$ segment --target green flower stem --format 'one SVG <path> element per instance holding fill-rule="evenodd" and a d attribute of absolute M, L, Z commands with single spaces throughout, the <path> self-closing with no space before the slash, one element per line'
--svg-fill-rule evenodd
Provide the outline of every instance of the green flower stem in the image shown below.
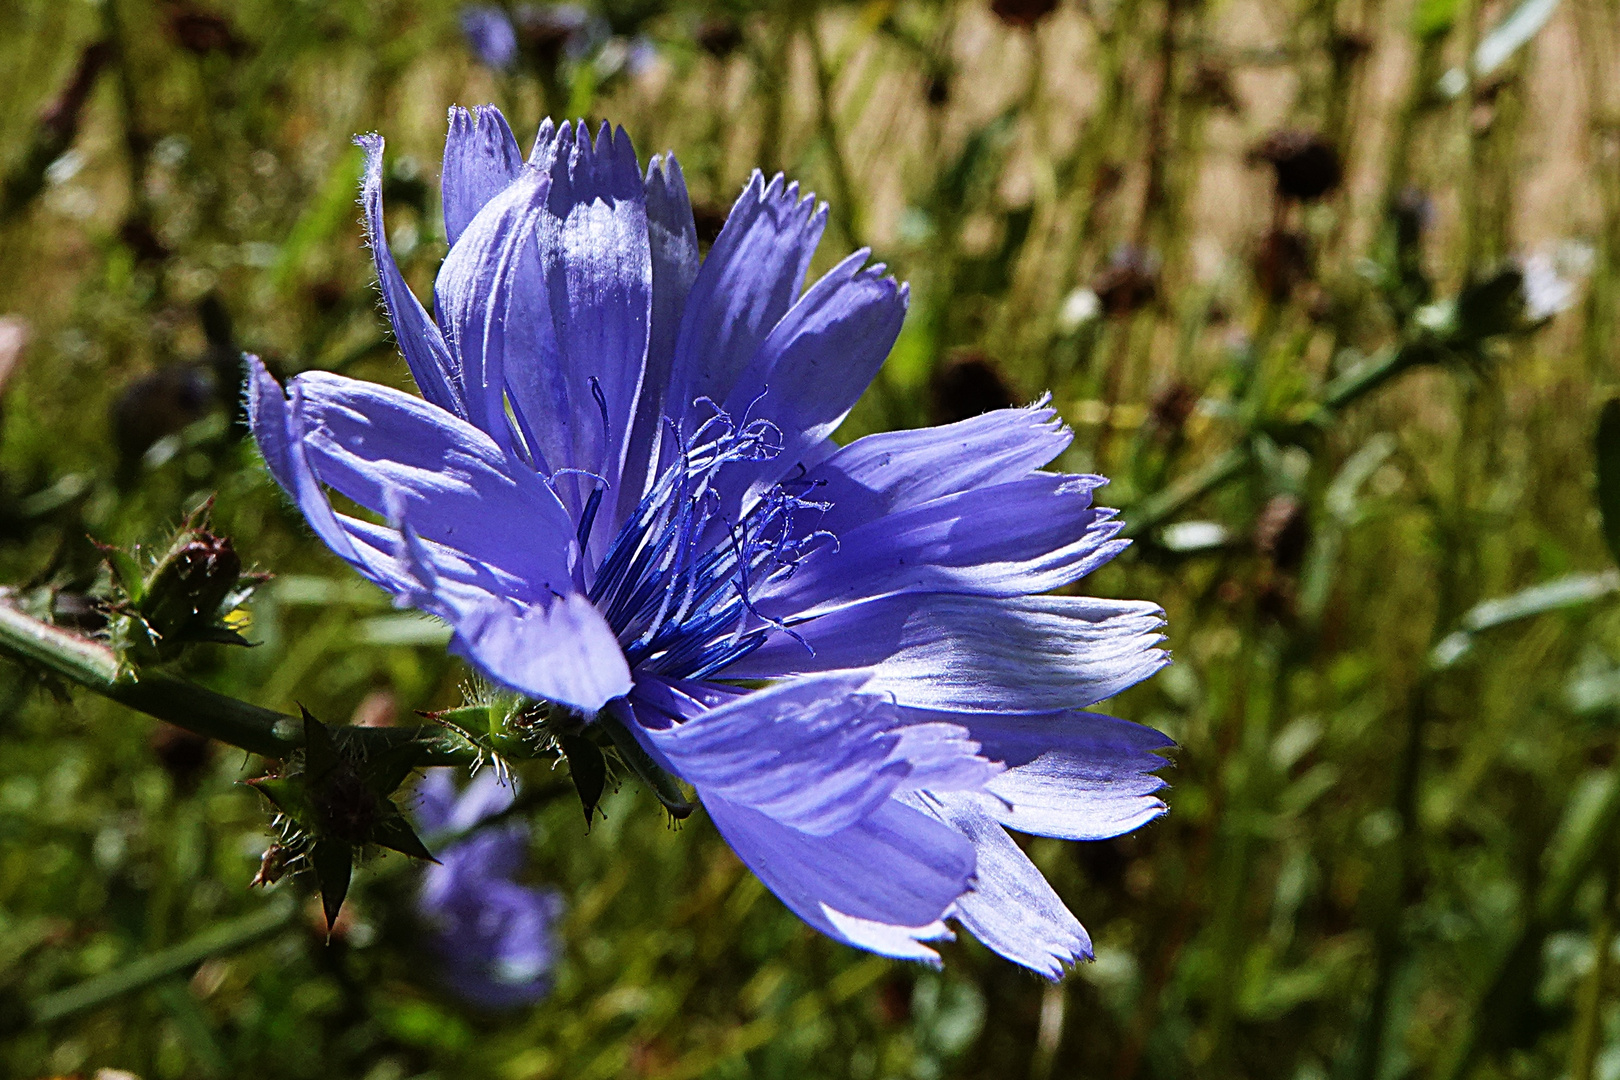
<path fill-rule="evenodd" d="M 46 671 L 124 705 L 193 732 L 269 758 L 284 758 L 303 744 L 302 719 L 235 699 L 170 675 L 154 672 L 137 672 L 122 664 L 111 648 L 29 616 L 0 595 L 0 654 Z M 365 739 L 379 751 L 407 743 L 414 744 L 413 766 L 472 764 L 480 754 L 460 737 L 437 725 L 390 728 L 345 728 L 350 737 Z"/>
<path fill-rule="evenodd" d="M 258 911 L 208 928 L 188 940 L 141 958 L 122 967 L 37 999 L 28 1009 L 29 1018 L 35 1025 L 46 1025 L 94 1008 L 192 968 L 211 957 L 241 949 L 273 936 L 292 922 L 297 912 L 297 904 L 292 898 L 283 896 L 276 899 Z"/>
<path fill-rule="evenodd" d="M 1615 930 L 1615 905 L 1620 867 L 1616 863 L 1611 850 L 1607 864 L 1603 869 L 1603 889 L 1601 905 L 1592 933 L 1593 967 L 1581 989 L 1577 1006 L 1572 1045 L 1570 1075 L 1571 1080 L 1592 1080 L 1596 1073 L 1596 1061 L 1602 1046 L 1602 1007 L 1610 966 L 1609 957 Z"/>

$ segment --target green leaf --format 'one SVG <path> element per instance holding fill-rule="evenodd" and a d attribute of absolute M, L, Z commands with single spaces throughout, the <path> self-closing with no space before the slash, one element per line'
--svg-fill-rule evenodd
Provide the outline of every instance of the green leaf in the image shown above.
<path fill-rule="evenodd" d="M 1430 666 L 1438 670 L 1448 668 L 1462 659 L 1472 648 L 1474 636 L 1483 631 L 1528 618 L 1587 604 L 1620 591 L 1620 574 L 1613 570 L 1595 574 L 1570 574 L 1519 591 L 1510 595 L 1481 602 L 1464 615 L 1459 628 L 1437 643 L 1430 655 Z"/>
<path fill-rule="evenodd" d="M 1413 32 L 1422 39 L 1442 35 L 1450 30 L 1456 18 L 1460 0 L 1419 0 L 1413 15 Z"/>
<path fill-rule="evenodd" d="M 430 719 L 462 731 L 481 733 L 490 728 L 495 711 L 489 704 L 478 703 L 445 710 L 427 712 L 420 714 Z"/>
<path fill-rule="evenodd" d="M 589 827 L 600 801 L 606 782 L 606 764 L 600 748 L 589 739 L 579 735 L 564 735 L 558 741 L 568 760 L 572 779 L 580 799 L 586 822 Z"/>
<path fill-rule="evenodd" d="M 321 839 L 314 844 L 310 854 L 310 860 L 321 892 L 323 909 L 327 922 L 329 936 L 336 922 L 349 887 L 353 868 L 353 847 L 346 842 L 328 839 Z"/>
<path fill-rule="evenodd" d="M 1601 410 L 1595 440 L 1596 474 L 1597 478 L 1596 491 L 1598 505 L 1601 513 L 1604 536 L 1612 558 L 1620 563 L 1620 398 L 1608 400 Z"/>

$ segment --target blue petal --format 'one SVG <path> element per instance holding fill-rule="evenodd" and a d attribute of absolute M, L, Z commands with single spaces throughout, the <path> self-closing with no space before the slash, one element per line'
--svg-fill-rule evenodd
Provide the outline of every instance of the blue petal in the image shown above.
<path fill-rule="evenodd" d="M 854 441 L 812 468 L 804 478 L 815 500 L 832 504 L 826 514 L 813 526 L 840 535 L 887 515 L 957 493 L 1022 479 L 1056 458 L 1068 445 L 1072 437 L 1058 420 L 1054 409 L 1038 405 L 1027 408 L 998 410 L 945 426 L 873 434 Z"/>
<path fill-rule="evenodd" d="M 392 255 L 384 224 L 382 201 L 382 160 L 384 141 L 380 135 L 368 135 L 354 140 L 366 151 L 367 161 L 362 190 L 367 236 L 383 296 L 399 347 L 421 392 L 428 401 L 465 419 L 467 415 L 466 394 L 460 370 L 439 329 L 407 286 Z"/>
<path fill-rule="evenodd" d="M 645 372 L 620 487 L 616 524 L 630 517 L 654 477 L 673 459 L 675 448 L 666 437 L 664 426 L 676 337 L 699 264 L 696 230 L 683 175 L 674 155 L 653 158 L 647 170 L 645 186 L 652 269 L 651 323 Z"/>
<path fill-rule="evenodd" d="M 1091 940 L 1084 929 L 1036 867 L 984 808 L 995 801 L 967 793 L 952 793 L 934 798 L 918 798 L 914 802 L 969 837 L 976 850 L 976 877 L 970 889 L 955 903 L 954 916 L 961 926 L 997 953 L 1052 980 L 1060 979 L 1069 965 L 1092 958 Z"/>
<path fill-rule="evenodd" d="M 909 289 L 885 274 L 881 263 L 862 269 L 869 252 L 861 249 L 842 261 L 809 289 L 765 339 L 725 400 L 724 409 L 735 417 L 763 418 L 776 424 L 783 437 L 782 451 L 775 459 L 736 465 L 724 478 L 731 502 L 744 510 L 832 434 L 877 373 L 899 334 L 908 303 Z"/>
<path fill-rule="evenodd" d="M 295 401 L 289 404 L 272 378 L 255 359 L 249 378 L 250 417 L 255 436 L 273 474 L 299 505 L 318 534 L 334 551 L 402 601 L 442 618 L 454 629 L 452 648 L 493 679 L 522 692 L 592 712 L 630 688 L 629 670 L 615 636 L 589 602 L 574 592 L 560 599 L 547 590 L 557 567 L 536 578 L 514 576 L 507 567 L 523 565 L 522 552 L 543 552 L 543 543 L 497 553 L 507 568 L 492 566 L 455 549 L 417 536 L 409 516 L 418 511 L 428 523 L 444 525 L 445 504 L 461 505 L 468 524 L 480 521 L 480 500 L 487 491 L 494 502 L 503 497 L 502 484 L 523 484 L 487 467 L 499 455 L 471 429 L 404 394 L 327 375 L 307 376 L 295 383 Z M 358 454 L 342 459 L 344 425 L 362 422 L 364 413 L 342 414 L 331 400 L 315 411 L 328 438 L 306 438 L 299 391 L 304 381 L 366 388 L 347 403 L 379 398 L 405 416 L 395 415 L 392 436 L 415 433 L 407 442 L 419 454 L 438 455 L 443 474 L 422 466 L 404 451 L 371 470 Z M 312 452 L 353 491 L 380 502 L 397 528 L 387 529 L 334 514 L 309 458 Z M 466 528 L 456 539 L 480 550 L 491 542 L 490 535 Z M 365 450 L 368 439 L 351 439 L 348 450 Z M 448 427 L 457 438 L 434 445 Z M 560 514 L 555 506 L 532 522 Z M 425 427 L 411 427 L 425 416 L 432 421 Z M 569 585 L 564 569 L 560 588 Z"/>
<path fill-rule="evenodd" d="M 436 832 L 447 827 L 454 809 L 456 792 L 453 776 L 455 770 L 447 767 L 426 770 L 425 774 L 415 790 L 415 802 L 412 808 L 412 815 L 419 827 L 425 831 Z"/>
<path fill-rule="evenodd" d="M 1166 804 L 1156 795 L 1166 784 L 1155 772 L 1168 764 L 1159 752 L 1173 745 L 1170 739 L 1150 728 L 1100 714 L 1067 711 L 1043 715 L 926 714 L 969 730 L 988 756 L 1006 763 L 1008 770 L 992 778 L 985 789 L 998 800 L 988 809 L 1003 826 L 1026 833 L 1075 840 L 1104 840 L 1132 831 L 1166 812 Z"/>
<path fill-rule="evenodd" d="M 904 731 L 901 713 L 886 697 L 859 692 L 865 675 L 845 675 L 790 681 L 707 710 L 682 724 L 645 733 L 677 774 L 695 786 L 705 799 L 715 797 L 753 809 L 808 834 L 824 836 L 847 828 L 876 811 L 895 792 L 923 785 L 981 788 L 998 770 L 976 754 L 977 747 L 960 728 L 946 723 L 929 723 Z"/>
<path fill-rule="evenodd" d="M 911 593 L 862 603 L 799 625 L 794 636 L 776 633 L 761 647 L 717 675 L 729 679 L 777 678 L 793 674 L 869 668 L 875 675 L 867 690 L 892 693 L 899 705 L 950 711 L 1031 713 L 1086 707 L 1137 684 L 1170 661 L 1158 645 L 1164 612 L 1152 603 L 1055 596 L 997 599 L 970 595 Z"/>
<path fill-rule="evenodd" d="M 443 161 L 441 190 L 446 241 L 453 246 L 479 210 L 515 180 L 523 164 L 522 152 L 504 117 L 494 105 L 485 105 L 470 111 L 460 106 L 449 109 L 449 127 Z"/>
<path fill-rule="evenodd" d="M 538 279 L 545 291 L 542 310 L 549 313 L 549 347 L 521 353 L 509 350 L 504 373 L 514 408 L 525 422 L 524 433 L 554 470 L 573 469 L 593 474 L 615 491 L 623 465 L 648 351 L 653 275 L 644 182 L 627 134 L 604 125 L 594 144 L 582 124 L 572 132 L 566 123 L 559 129 L 547 166 L 551 182 L 538 220 Z M 574 474 L 558 480 L 559 493 L 577 519 L 596 481 Z M 603 550 L 613 534 L 612 514 L 598 517 L 593 547 Z"/>
<path fill-rule="evenodd" d="M 755 600 L 762 611 L 781 618 L 809 615 L 870 598 L 898 592 L 956 592 L 1009 597 L 1044 592 L 1068 585 L 1109 560 L 1127 543 L 1112 539 L 1122 526 L 1109 511 L 1091 507 L 1091 490 L 1100 478 L 1036 473 L 1015 481 L 953 494 L 888 514 L 836 535 L 837 543 L 820 545 L 790 576 L 760 591 Z"/>
<path fill-rule="evenodd" d="M 738 378 L 766 338 L 798 298 L 813 255 L 826 225 L 827 210 L 810 196 L 800 197 L 798 184 L 786 184 L 781 174 L 767 183 L 757 170 L 741 193 L 693 283 L 679 331 L 670 378 L 670 416 L 682 421 L 698 396 L 724 403 Z"/>
<path fill-rule="evenodd" d="M 527 585 L 527 596 L 542 596 L 572 588 L 570 557 L 574 529 L 555 495 L 541 478 L 521 466 L 514 467 L 489 438 L 472 426 L 409 395 L 379 385 L 313 371 L 291 380 L 292 412 L 303 433 L 303 447 L 319 480 L 376 512 L 405 517 L 423 536 L 504 570 Z M 398 499 L 398 512 L 387 503 Z"/>
<path fill-rule="evenodd" d="M 548 891 L 530 888 L 502 879 L 481 881 L 477 894 L 451 911 L 422 910 L 429 920 L 438 925 L 431 941 L 444 966 L 441 973 L 449 988 L 470 1003 L 492 1009 L 504 1009 L 534 1003 L 550 990 L 550 970 L 556 957 L 555 922 L 563 910 L 559 897 Z"/>
<path fill-rule="evenodd" d="M 811 836 L 758 812 L 708 795 L 703 802 L 718 830 L 745 864 L 796 914 L 813 926 L 835 938 L 886 955 L 938 963 L 937 953 L 920 943 L 950 936 L 941 918 L 968 887 L 974 872 L 974 849 L 967 837 L 918 811 L 890 799 L 857 824 L 829 836 Z"/>
<path fill-rule="evenodd" d="M 414 589 L 412 576 L 392 555 L 390 545 L 376 543 L 356 529 L 360 522 L 335 514 L 306 457 L 301 426 L 296 420 L 281 389 L 256 356 L 248 356 L 247 392 L 250 429 L 270 472 L 306 518 L 314 532 L 337 554 L 372 582 L 398 596 Z"/>

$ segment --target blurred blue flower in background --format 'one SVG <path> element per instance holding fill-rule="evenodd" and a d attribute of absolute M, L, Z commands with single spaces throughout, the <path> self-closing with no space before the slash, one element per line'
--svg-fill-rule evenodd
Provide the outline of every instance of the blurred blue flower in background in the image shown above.
<path fill-rule="evenodd" d="M 483 769 L 458 795 L 450 768 L 431 769 L 418 788 L 417 823 L 424 832 L 473 832 L 439 852 L 439 864 L 426 867 L 419 892 L 418 913 L 431 928 L 430 947 L 442 964 L 441 975 L 450 989 L 470 1003 L 489 1008 L 508 1008 L 531 1003 L 547 995 L 556 949 L 553 928 L 562 911 L 562 901 L 555 893 L 518 884 L 512 879 L 523 870 L 529 832 L 522 821 L 508 821 L 477 828 L 480 823 L 511 806 L 515 791 L 501 781 L 494 769 Z"/>
<path fill-rule="evenodd" d="M 492 5 L 470 5 L 462 9 L 460 18 L 463 32 L 472 51 L 484 65 L 497 70 L 509 70 L 518 58 L 518 43 L 516 31 L 510 18 L 504 10 Z"/>
<path fill-rule="evenodd" d="M 800 918 L 836 939 L 887 955 L 936 963 L 949 917 L 999 953 L 1051 978 L 1091 951 L 1088 935 L 1005 829 L 1068 839 L 1105 839 L 1162 814 L 1159 732 L 1085 710 L 1162 668 L 1161 610 L 1152 603 L 1042 594 L 1070 585 L 1124 548 L 1114 514 L 1091 503 L 1104 478 L 1041 472 L 1070 442 L 1051 407 L 1004 409 L 940 428 L 873 435 L 840 447 L 830 438 L 886 359 L 905 318 L 908 292 L 858 251 L 803 290 L 827 211 L 793 185 L 755 173 L 702 261 L 684 179 L 673 156 L 654 157 L 643 175 L 625 132 L 543 124 L 527 163 L 499 111 L 453 109 L 442 175 L 448 253 L 437 278 L 433 318 L 408 290 L 387 246 L 381 206 L 382 138 L 369 135 L 363 198 L 377 271 L 399 344 L 425 398 L 322 372 L 303 373 L 284 392 L 256 361 L 249 388 L 253 431 L 270 469 L 326 544 L 377 585 L 451 625 L 452 649 L 495 682 L 570 712 L 689 783 L 734 851 Z M 336 513 L 326 486 L 382 516 L 385 526 Z"/>
<path fill-rule="evenodd" d="M 595 68 L 596 77 L 604 80 L 622 72 L 634 75 L 646 69 L 656 56 L 656 47 L 644 35 L 618 36 L 605 19 L 576 4 L 519 4 L 509 12 L 497 5 L 468 5 L 461 10 L 461 25 L 469 47 L 481 63 L 497 71 L 512 71 L 525 53 L 545 68 L 554 68 L 563 60 L 576 64 L 589 61 Z"/>

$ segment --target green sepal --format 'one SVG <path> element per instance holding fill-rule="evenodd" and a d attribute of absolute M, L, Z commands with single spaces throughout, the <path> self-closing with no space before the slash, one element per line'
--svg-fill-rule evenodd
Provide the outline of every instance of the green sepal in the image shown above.
<path fill-rule="evenodd" d="M 304 769 L 308 783 L 317 783 L 329 775 L 338 766 L 340 759 L 337 746 L 328 728 L 300 704 L 299 708 L 302 716 L 304 740 Z"/>
<path fill-rule="evenodd" d="M 607 776 L 605 760 L 600 748 L 588 738 L 578 735 L 563 735 L 558 739 L 561 749 L 568 761 L 572 780 L 580 799 L 587 826 L 591 824 L 605 787 Z"/>
<path fill-rule="evenodd" d="M 354 848 L 347 843 L 323 838 L 313 845 L 309 857 L 321 895 L 329 936 L 335 924 L 349 888 L 353 868 Z"/>
<path fill-rule="evenodd" d="M 677 780 L 656 764 L 621 722 L 604 713 L 598 715 L 597 722 L 603 725 L 621 759 L 648 787 L 669 813 L 677 819 L 683 819 L 691 815 L 695 807 L 685 796 Z"/>
<path fill-rule="evenodd" d="M 436 863 L 438 862 L 415 832 L 404 815 L 396 812 L 380 821 L 373 830 L 371 839 L 379 845 L 399 852 L 408 856 Z"/>
<path fill-rule="evenodd" d="M 440 723 L 473 732 L 481 732 L 487 730 L 496 720 L 494 714 L 498 711 L 488 703 L 478 703 L 450 709 L 421 713 L 426 717 Z"/>
<path fill-rule="evenodd" d="M 109 565 L 115 584 L 129 604 L 139 605 L 145 597 L 146 590 L 143 572 L 138 558 L 131 552 L 115 546 L 98 544 Z"/>
<path fill-rule="evenodd" d="M 368 789 L 380 799 L 386 799 L 396 791 L 414 769 L 414 758 L 419 745 L 405 741 L 367 759 L 361 767 L 361 776 Z"/>
<path fill-rule="evenodd" d="M 265 796 L 281 813 L 294 820 L 302 828 L 308 829 L 313 825 L 314 819 L 313 807 L 310 801 L 307 787 L 300 776 L 266 777 L 249 779 L 244 782 Z"/>

